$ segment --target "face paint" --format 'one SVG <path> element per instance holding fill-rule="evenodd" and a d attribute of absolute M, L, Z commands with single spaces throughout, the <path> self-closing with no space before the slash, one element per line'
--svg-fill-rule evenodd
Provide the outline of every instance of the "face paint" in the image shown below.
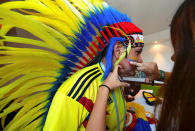
<path fill-rule="evenodd" d="M 127 60 L 130 62 L 137 62 L 138 60 L 138 58 L 136 57 L 131 57 L 131 58 Z"/>

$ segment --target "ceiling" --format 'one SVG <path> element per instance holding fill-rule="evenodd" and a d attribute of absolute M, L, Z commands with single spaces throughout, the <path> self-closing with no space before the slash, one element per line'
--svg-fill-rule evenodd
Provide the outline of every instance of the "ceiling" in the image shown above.
<path fill-rule="evenodd" d="M 171 21 L 172 17 L 179 6 L 184 0 L 103 0 L 105 1 L 110 5 L 115 8 L 122 12 L 127 14 L 132 20 L 135 24 L 143 30 L 145 36 L 148 35 L 165 30 L 167 30 Z M 9 0 L 2 0 L 5 1 L 11 1 Z M 15 0 L 10 0 L 13 1 Z"/>
<path fill-rule="evenodd" d="M 172 18 L 175 12 L 179 6 L 183 1 L 184 0 L 119 0 L 105 0 L 108 4 L 122 12 L 127 14 L 132 20 L 135 24 L 143 30 L 145 36 L 146 35 L 153 34 L 153 33 L 162 31 L 168 29 Z"/>

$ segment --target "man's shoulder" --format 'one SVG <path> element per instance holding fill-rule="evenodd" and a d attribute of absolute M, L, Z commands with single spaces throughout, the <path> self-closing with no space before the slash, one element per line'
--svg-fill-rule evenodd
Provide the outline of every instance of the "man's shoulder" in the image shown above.
<path fill-rule="evenodd" d="M 70 77 L 71 79 L 71 77 L 75 79 L 75 77 L 79 77 L 83 75 L 83 74 L 87 74 L 91 72 L 96 71 L 101 72 L 99 63 L 89 66 L 85 67 L 81 69 L 75 73 Z"/>
<path fill-rule="evenodd" d="M 89 86 L 96 78 L 100 77 L 103 73 L 99 64 L 100 63 L 96 64 L 95 64 L 91 66 L 86 67 L 80 70 L 75 73 L 62 84 L 61 89 L 62 91 L 63 89 L 63 93 L 66 89 L 67 90 L 79 89 L 85 84 L 87 83 L 90 84 L 86 86 Z M 71 89 L 72 88 L 74 89 Z"/>
<path fill-rule="evenodd" d="M 99 64 L 97 64 L 87 67 L 84 68 L 80 70 L 74 74 L 68 79 L 64 82 L 59 90 L 59 91 L 77 101 L 79 101 L 83 96 L 87 96 L 88 99 L 90 96 L 90 94 L 88 94 L 88 90 L 94 82 L 97 83 L 101 82 L 101 80 L 102 72 Z M 92 88 L 96 88 L 98 87 L 94 87 Z M 87 91 L 87 95 L 85 94 Z"/>

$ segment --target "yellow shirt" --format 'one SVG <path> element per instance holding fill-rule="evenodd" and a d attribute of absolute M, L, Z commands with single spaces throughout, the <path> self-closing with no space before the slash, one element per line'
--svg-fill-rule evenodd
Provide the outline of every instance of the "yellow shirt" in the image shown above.
<path fill-rule="evenodd" d="M 85 130 L 85 128 L 89 119 L 90 115 L 91 112 L 96 99 L 97 94 L 99 89 L 99 85 L 101 85 L 101 80 L 104 73 L 103 72 L 99 64 L 96 64 L 82 69 L 77 72 L 73 75 L 61 85 L 54 97 L 49 110 L 43 130 L 46 131 L 63 131 L 67 130 L 68 131 Z M 114 101 L 112 93 L 110 93 L 109 96 L 108 103 L 106 111 L 106 129 L 109 130 L 118 130 L 117 125 L 117 115 Z M 118 88 L 114 91 L 116 97 L 119 115 L 120 126 L 120 130 L 123 130 L 124 125 L 125 113 L 125 108 L 124 101 L 121 90 L 122 89 Z"/>

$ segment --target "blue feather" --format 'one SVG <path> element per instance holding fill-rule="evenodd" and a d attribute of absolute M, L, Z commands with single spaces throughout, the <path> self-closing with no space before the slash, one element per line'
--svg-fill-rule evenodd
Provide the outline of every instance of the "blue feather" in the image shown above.
<path fill-rule="evenodd" d="M 86 49 L 85 45 L 80 42 L 79 40 L 74 38 L 75 42 L 74 41 L 74 45 L 76 45 L 78 49 L 82 50 L 84 53 L 86 50 Z"/>
<path fill-rule="evenodd" d="M 84 27 L 80 27 L 81 29 L 81 36 L 84 36 L 87 40 L 87 41 L 91 42 L 92 40 L 92 38 L 90 34 Z M 86 26 L 88 25 L 84 25 L 82 26 Z M 86 23 L 87 23 L 87 22 L 86 21 Z"/>
<path fill-rule="evenodd" d="M 70 47 L 67 47 L 67 48 L 69 51 L 77 56 L 82 57 L 82 52 L 74 46 Z"/>
<path fill-rule="evenodd" d="M 103 19 L 105 19 L 96 7 L 95 13 L 96 15 L 96 17 L 98 21 L 101 25 L 102 26 L 106 26 L 106 21 Z"/>
<path fill-rule="evenodd" d="M 111 10 L 113 9 L 111 8 L 107 8 L 106 7 L 105 12 L 107 15 L 107 17 L 108 15 L 111 22 L 111 24 L 109 25 L 116 23 L 116 21 L 112 15 Z"/>
<path fill-rule="evenodd" d="M 79 33 L 77 33 L 77 37 L 79 38 L 82 43 L 88 47 L 89 45 L 89 44 L 85 38 Z"/>
<path fill-rule="evenodd" d="M 114 8 L 112 8 L 112 15 L 115 19 L 117 22 L 117 23 L 122 22 L 121 17 L 121 13 Z"/>
<path fill-rule="evenodd" d="M 102 15 L 104 18 L 106 22 L 106 24 L 112 25 L 111 24 L 113 23 L 111 22 L 109 17 L 111 17 L 106 13 L 105 9 L 102 13 Z"/>
<path fill-rule="evenodd" d="M 113 16 L 115 15 L 115 10 L 116 9 L 112 8 L 110 10 L 111 15 L 112 15 L 116 22 L 114 23 L 118 23 L 120 21 L 116 18 L 118 17 Z"/>
<path fill-rule="evenodd" d="M 57 87 L 55 88 L 51 88 L 49 91 L 49 92 L 53 92 L 57 90 L 56 88 L 61 86 L 62 82 L 60 81 L 57 81 L 53 82 L 53 86 L 54 85 Z"/>
<path fill-rule="evenodd" d="M 49 108 L 51 104 L 52 101 L 49 101 L 47 105 L 46 104 L 45 108 Z"/>
<path fill-rule="evenodd" d="M 90 21 L 100 32 L 101 29 L 100 24 L 97 19 L 93 14 L 94 13 L 90 12 Z"/>
<path fill-rule="evenodd" d="M 86 22 L 86 25 L 89 32 L 95 36 L 96 36 L 96 32 L 95 31 L 89 22 Z M 92 41 L 92 40 L 91 39 L 91 41 Z"/>
<path fill-rule="evenodd" d="M 60 63 L 69 67 L 75 67 L 75 64 L 70 61 L 66 60 L 61 62 Z"/>
<path fill-rule="evenodd" d="M 79 60 L 75 55 L 71 54 L 67 54 L 65 55 L 61 55 L 72 61 L 72 62 L 76 62 L 75 63 L 79 61 Z"/>

